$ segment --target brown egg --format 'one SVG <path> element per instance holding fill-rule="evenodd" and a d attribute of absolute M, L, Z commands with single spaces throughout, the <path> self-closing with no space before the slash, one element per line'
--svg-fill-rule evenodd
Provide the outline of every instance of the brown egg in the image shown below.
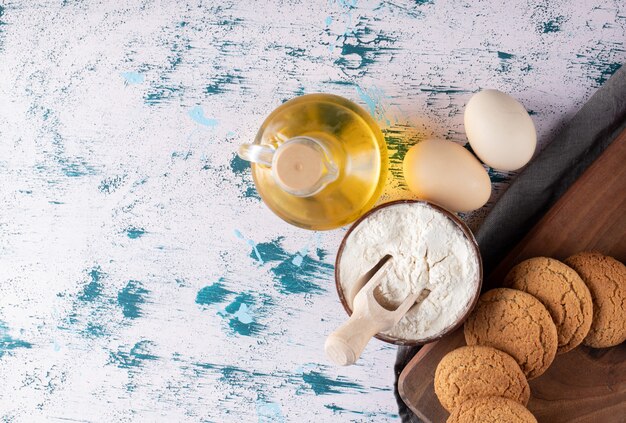
<path fill-rule="evenodd" d="M 491 192 L 491 185 L 489 177 L 482 165 L 470 152 L 460 145 L 450 141 L 440 140 L 427 140 L 419 143 L 411 148 L 406 154 L 403 165 L 404 178 L 410 190 L 419 197 L 439 204 L 452 211 L 463 212 L 474 210 L 483 206 L 489 199 Z"/>

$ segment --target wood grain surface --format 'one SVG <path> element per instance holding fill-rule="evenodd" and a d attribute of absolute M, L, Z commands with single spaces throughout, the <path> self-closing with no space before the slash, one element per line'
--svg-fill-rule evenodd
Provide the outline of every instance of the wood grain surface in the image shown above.
<path fill-rule="evenodd" d="M 596 250 L 615 257 L 623 262 L 626 258 L 626 143 L 625 130 L 569 189 L 520 243 L 500 264 L 486 282 L 486 287 L 497 287 L 509 268 L 525 259 L 537 256 L 548 256 L 561 259 L 582 250 Z M 546 373 L 530 382 L 532 394 L 528 407 L 540 422 L 624 422 L 626 414 L 626 342 L 616 347 L 599 350 L 581 347 L 557 357 Z M 436 366 L 446 353 L 466 343 L 461 329 L 448 337 L 423 348 L 404 369 L 399 381 L 399 391 L 404 401 L 416 414 L 427 422 L 444 422 L 448 415 L 435 396 L 433 381 Z"/>

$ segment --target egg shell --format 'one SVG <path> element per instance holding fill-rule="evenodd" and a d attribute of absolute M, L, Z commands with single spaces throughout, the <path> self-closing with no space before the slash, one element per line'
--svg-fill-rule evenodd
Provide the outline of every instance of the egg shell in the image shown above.
<path fill-rule="evenodd" d="M 454 142 L 434 139 L 423 141 L 410 148 L 404 159 L 403 170 L 405 180 L 410 190 L 420 198 L 434 202 L 452 211 L 461 212 L 474 210 L 483 206 L 489 199 L 491 192 L 490 178 L 481 163 L 465 148 Z"/>
<path fill-rule="evenodd" d="M 509 95 L 497 90 L 487 89 L 472 96 L 465 109 L 464 116 L 465 131 L 471 147 L 478 157 L 486 164 L 496 169 L 510 171 L 516 170 L 527 164 L 534 154 L 537 140 L 535 127 L 532 120 L 523 105 Z"/>

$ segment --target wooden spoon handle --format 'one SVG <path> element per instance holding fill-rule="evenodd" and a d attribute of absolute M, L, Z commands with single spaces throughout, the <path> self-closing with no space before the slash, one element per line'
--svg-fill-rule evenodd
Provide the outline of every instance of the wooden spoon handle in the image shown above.
<path fill-rule="evenodd" d="M 374 319 L 368 314 L 362 314 L 353 313 L 351 317 L 345 323 L 332 333 L 328 337 L 325 343 L 325 351 L 328 357 L 335 363 L 339 365 L 349 365 L 354 364 L 371 338 L 379 332 L 388 328 L 383 325 Z"/>

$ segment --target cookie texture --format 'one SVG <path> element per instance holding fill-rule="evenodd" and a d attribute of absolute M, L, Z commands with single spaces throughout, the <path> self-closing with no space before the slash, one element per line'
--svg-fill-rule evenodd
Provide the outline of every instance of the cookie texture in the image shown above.
<path fill-rule="evenodd" d="M 545 257 L 536 257 L 524 261 L 513 267 L 504 280 L 504 286 L 527 292 L 537 298 L 548 310 L 557 328 L 558 343 L 557 354 L 564 353 L 578 346 L 586 336 L 591 326 L 593 314 L 592 298 L 588 288 L 576 271 L 560 261 Z"/>
<path fill-rule="evenodd" d="M 554 359 L 557 348 L 557 334 L 556 327 L 549 313 L 540 301 L 531 295 L 522 291 L 506 288 L 497 288 L 484 293 L 479 299 L 477 305 L 465 323 L 464 328 L 465 339 L 468 345 L 482 345 L 494 347 L 511 355 L 517 362 L 528 379 L 536 378 L 548 368 Z"/>
<path fill-rule="evenodd" d="M 524 405 L 528 402 L 530 395 L 530 389 L 524 374 L 515 360 L 509 355 L 492 347 L 482 346 L 466 346 L 454 350 L 445 355 L 438 365 L 435 373 L 434 384 L 435 392 L 442 405 L 446 410 L 450 411 L 469 399 L 490 396 L 500 396 L 508 398 Z"/>
<path fill-rule="evenodd" d="M 589 289 L 593 303 L 593 317 L 591 327 L 583 342 L 586 345 L 596 348 L 604 348 L 618 345 L 626 340 L 626 266 L 614 258 L 595 252 L 583 252 L 567 258 L 564 262 L 574 269 L 581 277 Z"/>
<path fill-rule="evenodd" d="M 448 423 L 537 423 L 537 421 L 530 411 L 520 404 L 507 398 L 495 397 L 482 397 L 469 400 L 463 403 L 453 411 L 447 420 Z"/>

